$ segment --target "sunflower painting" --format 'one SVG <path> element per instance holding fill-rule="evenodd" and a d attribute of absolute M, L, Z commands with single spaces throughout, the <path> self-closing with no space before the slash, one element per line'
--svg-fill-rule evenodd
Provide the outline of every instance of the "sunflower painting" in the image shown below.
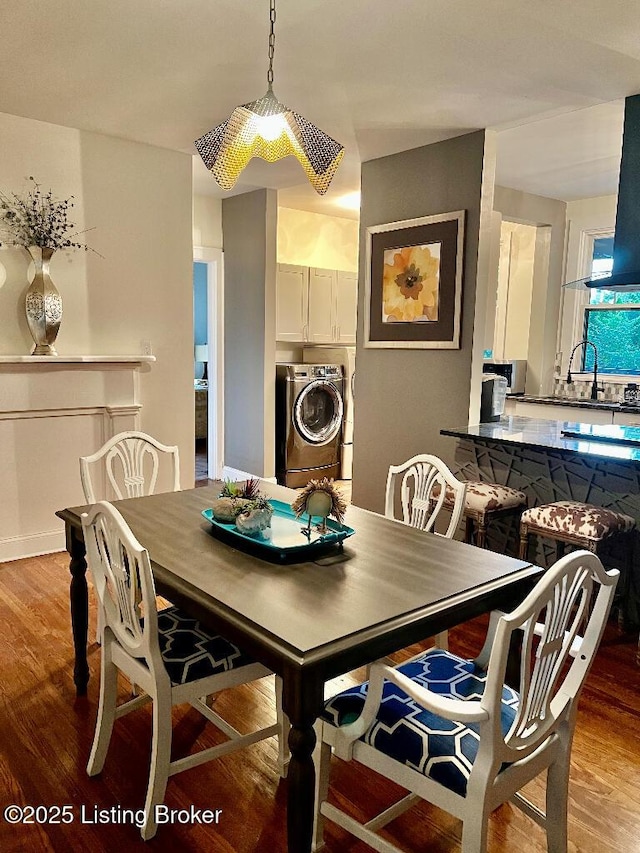
<path fill-rule="evenodd" d="M 383 258 L 382 315 L 382 323 L 408 323 L 438 321 L 440 272 L 440 242 L 430 244 L 409 246 L 384 250 Z"/>
<path fill-rule="evenodd" d="M 366 230 L 365 250 L 364 347 L 369 348 L 388 348 L 459 349 L 460 341 L 465 210 L 369 226 Z"/>

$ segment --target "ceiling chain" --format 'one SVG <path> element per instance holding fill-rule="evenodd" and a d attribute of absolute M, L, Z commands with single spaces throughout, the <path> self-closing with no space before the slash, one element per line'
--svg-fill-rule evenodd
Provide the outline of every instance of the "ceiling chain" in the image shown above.
<path fill-rule="evenodd" d="M 269 65 L 267 75 L 268 86 L 270 90 L 272 87 L 274 75 L 273 74 L 273 64 L 275 45 L 275 34 L 274 30 L 276 17 L 275 0 L 270 0 L 270 24 L 269 45 L 269 49 L 268 53 L 269 57 Z"/>

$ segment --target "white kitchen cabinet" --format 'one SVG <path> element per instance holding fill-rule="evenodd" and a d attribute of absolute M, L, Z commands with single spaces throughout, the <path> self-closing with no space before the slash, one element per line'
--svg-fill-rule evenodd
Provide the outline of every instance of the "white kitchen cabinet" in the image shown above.
<path fill-rule="evenodd" d="M 546 404 L 542 403 L 516 402 L 515 415 L 546 420 L 562 421 L 591 424 L 613 424 L 613 412 L 609 410 L 604 410 L 580 406 L 564 406 L 550 403 Z"/>
<path fill-rule="evenodd" d="M 504 416 L 516 415 L 516 400 L 512 398 L 507 397 L 505 401 Z"/>
<path fill-rule="evenodd" d="M 355 344 L 356 336 L 357 289 L 357 273 L 283 264 L 279 264 L 277 274 L 276 305 L 276 340 L 318 344 L 336 343 Z"/>
<path fill-rule="evenodd" d="M 308 293 L 309 271 L 308 267 L 278 263 L 276 285 L 276 320 L 277 340 L 283 341 L 298 342 L 306 340 L 308 317 Z"/>
<path fill-rule="evenodd" d="M 335 312 L 335 341 L 342 344 L 356 344 L 356 336 L 357 304 L 358 280 L 357 273 L 351 272 L 338 271 L 336 283 Z"/>
<path fill-rule="evenodd" d="M 640 426 L 640 412 L 637 414 L 625 412 L 614 412 L 613 424 L 627 426 Z"/>
<path fill-rule="evenodd" d="M 315 344 L 334 342 L 335 316 L 335 296 L 337 272 L 333 270 L 310 268 L 309 273 L 308 298 L 308 341 Z"/>

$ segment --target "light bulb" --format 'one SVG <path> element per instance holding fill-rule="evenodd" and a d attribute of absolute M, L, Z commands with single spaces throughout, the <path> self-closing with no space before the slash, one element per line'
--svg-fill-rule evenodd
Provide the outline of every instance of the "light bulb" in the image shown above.
<path fill-rule="evenodd" d="M 267 142 L 273 142 L 280 137 L 282 133 L 286 131 L 287 126 L 283 114 L 257 117 L 256 124 L 257 133 Z"/>

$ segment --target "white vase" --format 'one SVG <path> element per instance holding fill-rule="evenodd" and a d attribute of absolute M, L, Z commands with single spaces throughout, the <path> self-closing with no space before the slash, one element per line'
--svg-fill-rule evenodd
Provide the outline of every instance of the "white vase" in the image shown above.
<path fill-rule="evenodd" d="M 26 249 L 32 257 L 35 269 L 34 277 L 26 293 L 25 304 L 26 316 L 29 330 L 35 342 L 31 355 L 57 355 L 54 343 L 57 336 L 62 318 L 62 298 L 52 281 L 49 274 L 49 265 L 55 250 L 47 247 L 31 246 Z"/>

